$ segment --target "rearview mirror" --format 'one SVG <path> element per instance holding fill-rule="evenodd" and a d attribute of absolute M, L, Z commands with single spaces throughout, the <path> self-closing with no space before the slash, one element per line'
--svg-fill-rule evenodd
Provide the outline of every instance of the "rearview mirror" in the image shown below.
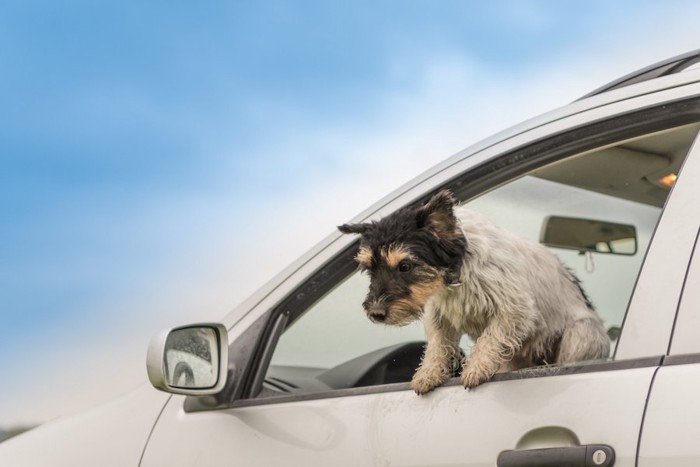
<path fill-rule="evenodd" d="M 636 228 L 632 225 L 620 224 L 603 221 L 555 216 L 551 216 L 545 219 L 540 242 L 545 245 L 552 247 L 577 250 L 582 253 L 589 252 L 625 255 L 634 255 L 637 251 L 637 243 Z"/>
<path fill-rule="evenodd" d="M 228 357 L 228 340 L 226 328 L 219 324 L 197 324 L 168 329 L 155 336 L 150 343 L 147 356 L 147 370 L 150 382 L 156 388 L 170 393 L 192 395 L 209 395 L 221 392 L 226 382 L 226 373 Z"/>

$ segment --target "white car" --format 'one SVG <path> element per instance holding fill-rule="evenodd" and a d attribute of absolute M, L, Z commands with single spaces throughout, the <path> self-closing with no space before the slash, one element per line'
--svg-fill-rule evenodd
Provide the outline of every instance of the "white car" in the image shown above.
<path fill-rule="evenodd" d="M 465 391 L 458 377 L 424 396 L 415 395 L 408 383 L 419 361 L 424 339 L 421 325 L 393 328 L 370 323 L 361 307 L 369 279 L 357 271 L 353 258 L 358 239 L 335 232 L 217 324 L 196 324 L 166 331 L 153 340 L 146 364 L 154 387 L 146 386 L 124 398 L 83 415 L 50 423 L 0 444 L 0 466 L 302 466 L 373 465 L 550 466 L 699 466 L 700 458 L 700 258 L 698 240 L 700 216 L 700 70 L 685 69 L 700 60 L 700 50 L 641 70 L 562 108 L 512 128 L 463 151 L 410 182 L 352 220 L 358 222 L 379 218 L 448 187 L 459 199 L 515 233 L 548 245 L 577 275 L 605 323 L 613 348 L 608 360 L 534 368 L 500 374 L 475 389 Z M 470 341 L 461 341 L 468 355 Z"/>

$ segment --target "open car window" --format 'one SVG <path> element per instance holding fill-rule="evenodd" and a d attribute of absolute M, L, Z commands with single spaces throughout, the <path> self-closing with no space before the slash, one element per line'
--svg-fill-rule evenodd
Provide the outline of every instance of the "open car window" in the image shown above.
<path fill-rule="evenodd" d="M 583 153 L 538 168 L 462 202 L 508 230 L 530 240 L 556 246 L 548 246 L 580 280 L 584 289 L 603 320 L 612 344 L 611 358 L 644 257 L 666 200 L 699 128 L 697 123 L 637 138 Z M 392 327 L 371 323 L 365 315 L 362 305 L 369 283 L 368 277 L 356 270 L 346 276 L 305 310 L 290 319 L 275 346 L 258 397 L 316 392 L 404 382 L 408 382 L 420 361 L 424 342 L 423 328 L 420 322 L 402 327 Z M 633 232 L 624 235 L 602 234 L 593 240 L 548 242 L 546 234 L 553 229 L 552 219 L 564 219 L 557 232 L 585 238 L 580 221 L 603 227 L 599 230 Z M 472 343 L 464 336 L 460 344 L 467 356 Z"/>

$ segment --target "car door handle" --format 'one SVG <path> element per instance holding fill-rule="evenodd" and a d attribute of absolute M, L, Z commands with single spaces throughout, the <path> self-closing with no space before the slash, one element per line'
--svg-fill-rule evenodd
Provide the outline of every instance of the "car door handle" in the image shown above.
<path fill-rule="evenodd" d="M 497 467 L 609 467 L 614 465 L 615 459 L 615 452 L 613 448 L 607 445 L 586 445 L 582 446 L 515 450 L 508 450 L 500 453 L 497 460 Z"/>

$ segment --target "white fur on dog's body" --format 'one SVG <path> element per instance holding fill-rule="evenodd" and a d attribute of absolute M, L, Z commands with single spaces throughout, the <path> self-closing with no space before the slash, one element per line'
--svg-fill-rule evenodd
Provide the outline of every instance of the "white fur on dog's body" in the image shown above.
<path fill-rule="evenodd" d="M 494 224 L 475 211 L 460 206 L 453 211 L 467 240 L 467 252 L 461 270 L 461 283 L 446 287 L 431 296 L 425 306 L 423 320 L 426 332 L 427 346 L 423 360 L 412 381 L 412 388 L 420 395 L 443 383 L 451 374 L 451 364 L 459 354 L 458 342 L 464 332 L 476 342 L 463 364 L 461 377 L 466 387 L 473 387 L 490 378 L 495 373 L 534 365 L 541 356 L 551 353 L 552 346 L 558 343 L 559 349 L 555 360 L 547 363 L 554 364 L 608 357 L 610 344 L 601 319 L 589 306 L 575 278 L 561 263 L 558 258 L 541 245 L 521 238 Z"/>

